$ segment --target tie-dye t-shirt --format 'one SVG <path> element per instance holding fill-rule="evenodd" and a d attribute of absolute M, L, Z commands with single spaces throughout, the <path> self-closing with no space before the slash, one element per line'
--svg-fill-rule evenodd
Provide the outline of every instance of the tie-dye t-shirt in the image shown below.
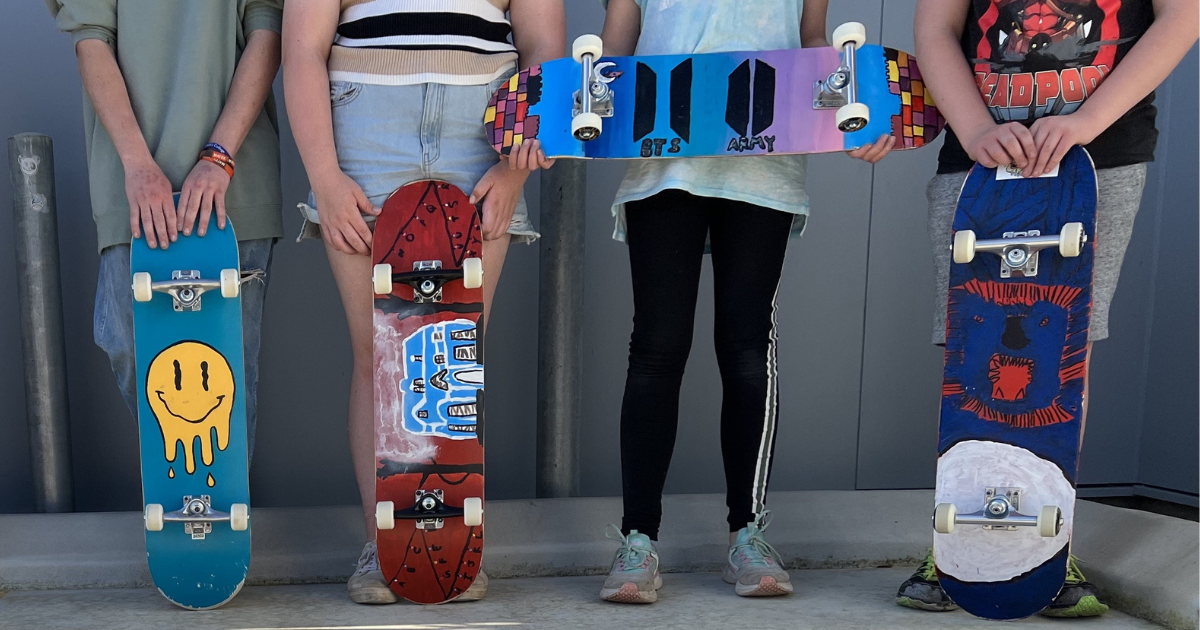
<path fill-rule="evenodd" d="M 800 34 L 801 0 L 635 0 L 642 10 L 641 31 L 635 55 L 683 54 L 797 48 L 801 46 Z M 625 241 L 624 203 L 649 197 L 666 189 L 680 189 L 699 196 L 726 198 L 796 214 L 792 235 L 798 235 L 803 227 L 809 206 L 805 186 L 806 156 L 631 160 L 612 209 L 616 222 L 614 239 Z"/>

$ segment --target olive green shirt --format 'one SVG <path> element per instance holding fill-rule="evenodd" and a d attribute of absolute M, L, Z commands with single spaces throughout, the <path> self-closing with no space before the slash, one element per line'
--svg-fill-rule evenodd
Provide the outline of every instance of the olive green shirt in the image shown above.
<path fill-rule="evenodd" d="M 74 42 L 95 38 L 112 46 L 125 81 L 135 116 L 153 158 L 178 192 L 221 115 L 248 33 L 258 29 L 281 30 L 283 0 L 45 0 L 60 29 L 71 34 Z M 236 155 L 236 171 L 226 194 L 226 209 L 240 241 L 282 236 L 278 125 L 273 97 L 269 97 Z M 113 143 L 85 94 L 83 108 L 92 210 L 97 227 L 99 249 L 131 241 L 128 200 L 126 196 L 123 166 Z"/>

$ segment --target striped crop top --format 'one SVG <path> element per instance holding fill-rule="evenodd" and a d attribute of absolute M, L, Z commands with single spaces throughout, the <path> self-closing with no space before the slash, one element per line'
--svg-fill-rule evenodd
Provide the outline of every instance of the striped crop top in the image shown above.
<path fill-rule="evenodd" d="M 461 85 L 483 85 L 513 70 L 517 59 L 516 49 L 510 41 L 511 25 L 506 16 L 509 0 L 342 0 L 340 19 L 329 60 L 329 75 L 331 80 L 387 85 L 434 83 Z"/>

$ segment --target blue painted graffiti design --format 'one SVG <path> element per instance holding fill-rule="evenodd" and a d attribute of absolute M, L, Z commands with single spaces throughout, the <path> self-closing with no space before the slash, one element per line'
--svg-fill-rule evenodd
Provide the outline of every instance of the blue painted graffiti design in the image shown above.
<path fill-rule="evenodd" d="M 404 398 L 403 428 L 410 433 L 456 439 L 476 439 L 477 421 L 477 392 L 483 389 L 483 370 L 477 360 L 475 323 L 469 320 L 459 319 L 426 325 L 414 332 L 404 341 L 405 377 L 400 383 Z"/>

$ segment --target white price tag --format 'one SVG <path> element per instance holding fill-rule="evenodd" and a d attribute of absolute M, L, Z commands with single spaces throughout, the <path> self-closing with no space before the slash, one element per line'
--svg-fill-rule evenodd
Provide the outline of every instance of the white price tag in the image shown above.
<path fill-rule="evenodd" d="M 996 180 L 1000 181 L 1026 178 L 1021 174 L 1021 170 L 1013 164 L 1005 167 L 1001 167 L 997 169 Z M 1057 177 L 1059 173 L 1059 166 L 1056 165 L 1054 169 L 1040 176 L 1042 178 Z"/>

